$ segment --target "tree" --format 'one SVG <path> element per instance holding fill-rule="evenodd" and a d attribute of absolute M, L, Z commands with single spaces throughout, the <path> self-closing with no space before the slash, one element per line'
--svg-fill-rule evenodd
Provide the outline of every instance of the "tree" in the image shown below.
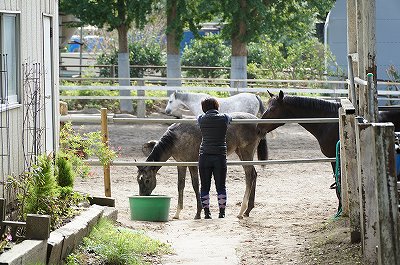
<path fill-rule="evenodd" d="M 166 31 L 167 39 L 167 78 L 175 78 L 175 80 L 167 79 L 167 86 L 181 86 L 181 81 L 177 79 L 181 77 L 181 66 L 179 45 L 183 35 L 184 28 L 189 28 L 196 35 L 197 35 L 200 19 L 198 11 L 198 5 L 201 0 L 167 0 L 166 8 L 167 20 L 167 27 Z M 172 93 L 174 91 L 169 91 L 168 95 Z"/>
<path fill-rule="evenodd" d="M 116 29 L 118 32 L 118 56 L 119 82 L 121 86 L 130 86 L 128 39 L 128 31 L 133 24 L 138 28 L 142 28 L 147 21 L 147 18 L 153 9 L 153 4 L 155 0 L 110 0 L 106 1 L 98 0 L 60 0 L 60 10 L 68 14 L 71 14 L 80 19 L 80 26 L 85 25 L 89 25 L 96 26 L 100 28 L 104 27 L 111 31 Z M 131 100 L 121 100 L 121 112 L 132 112 L 133 108 Z M 119 94 L 123 96 L 130 95 L 130 91 L 121 90 Z"/>
<path fill-rule="evenodd" d="M 217 0 L 202 0 L 201 6 L 200 10 L 206 14 L 214 14 L 224 25 L 222 32 L 227 38 L 231 40 L 232 47 L 231 66 L 231 79 L 246 79 L 247 75 L 247 43 L 257 40 L 261 36 L 267 35 L 273 40 L 279 42 L 288 42 L 293 38 L 298 39 L 306 36 L 310 36 L 314 26 L 315 20 L 326 16 L 327 11 L 331 8 L 335 0 L 320 1 L 318 0 Z M 246 87 L 246 82 L 237 82 L 230 85 L 237 87 Z"/>

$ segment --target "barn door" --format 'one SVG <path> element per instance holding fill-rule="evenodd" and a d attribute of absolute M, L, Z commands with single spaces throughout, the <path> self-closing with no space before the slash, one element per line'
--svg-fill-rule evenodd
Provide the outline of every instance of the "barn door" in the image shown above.
<path fill-rule="evenodd" d="M 48 154 L 54 150 L 55 141 L 54 140 L 54 105 L 53 100 L 54 96 L 53 93 L 54 89 L 53 80 L 53 62 L 52 58 L 53 54 L 52 45 L 53 41 L 52 30 L 52 18 L 48 16 L 43 16 L 43 60 L 44 92 L 45 100 L 44 98 L 45 108 L 45 128 L 46 126 L 45 135 L 45 143 L 46 153 Z"/>

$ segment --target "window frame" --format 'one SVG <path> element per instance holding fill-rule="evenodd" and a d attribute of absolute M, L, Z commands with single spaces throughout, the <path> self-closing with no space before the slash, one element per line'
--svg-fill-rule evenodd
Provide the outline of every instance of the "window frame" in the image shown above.
<path fill-rule="evenodd" d="M 5 33 L 4 30 L 5 26 L 5 18 L 11 17 L 15 19 L 15 24 L 14 33 L 15 43 L 14 47 L 15 55 L 15 61 L 13 62 L 15 67 L 14 72 L 15 76 L 15 80 L 14 84 L 8 83 L 8 90 L 6 94 L 4 87 L 4 81 L 1 81 L 0 86 L 0 104 L 5 105 L 15 104 L 19 104 L 20 98 L 21 75 L 20 62 L 21 55 L 20 34 L 21 31 L 20 26 L 20 12 L 15 12 L 0 10 L 0 54 L 3 54 L 5 47 L 4 37 Z M 10 90 L 10 85 L 15 86 L 13 94 L 9 94 Z M 3 60 L 4 59 L 0 58 L 0 69 L 2 69 Z M 9 58 L 7 58 L 8 64 L 10 63 Z M 7 98 L 4 97 L 7 95 Z"/>

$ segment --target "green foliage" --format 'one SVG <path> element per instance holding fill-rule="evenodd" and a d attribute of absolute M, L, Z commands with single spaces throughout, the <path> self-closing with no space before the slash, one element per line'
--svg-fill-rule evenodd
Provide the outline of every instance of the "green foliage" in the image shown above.
<path fill-rule="evenodd" d="M 37 214 L 50 215 L 51 219 L 51 229 L 53 230 L 61 225 L 65 220 L 74 216 L 77 212 L 76 207 L 81 203 L 87 199 L 80 194 L 73 191 L 72 187 L 61 187 L 58 185 L 56 180 L 58 176 L 54 174 L 60 171 L 54 171 L 54 162 L 51 156 L 42 155 L 37 158 L 37 163 L 32 166 L 32 170 L 18 177 L 9 176 L 7 183 L 7 189 L 11 189 L 16 193 L 17 203 L 17 208 L 16 210 L 19 220 L 26 220 L 27 214 Z"/>
<path fill-rule="evenodd" d="M 73 171 L 72 164 L 69 160 L 69 156 L 66 154 L 59 152 L 56 157 L 57 183 L 60 187 L 73 187 L 75 175 L 75 172 Z"/>
<path fill-rule="evenodd" d="M 104 107 L 111 111 L 115 113 L 119 111 L 119 100 L 113 99 L 98 99 L 94 100 L 82 99 L 70 99 L 66 101 L 70 109 L 77 110 L 81 110 L 85 108 L 92 108 L 99 109 Z M 115 90 L 62 90 L 60 95 L 67 96 L 118 96 L 120 91 Z M 90 83 L 81 85 L 91 85 L 95 86 L 102 85 L 101 83 Z M 62 85 L 77 85 L 73 83 L 69 82 Z"/>
<path fill-rule="evenodd" d="M 68 256 L 65 263 L 69 265 L 76 264 L 88 264 L 85 256 L 91 254 L 92 258 L 91 261 L 96 260 L 102 264 L 146 264 L 146 256 L 162 255 L 160 254 L 170 253 L 170 246 L 150 238 L 141 232 L 136 231 L 129 229 L 116 227 L 112 222 L 106 219 L 101 219 L 95 227 L 94 227 L 89 236 L 84 238 L 82 245 L 79 246 L 78 251 Z"/>
<path fill-rule="evenodd" d="M 52 212 L 52 206 L 54 206 L 57 194 L 57 185 L 54 173 L 54 168 L 52 162 L 53 162 L 51 156 L 42 155 L 38 157 L 38 163 L 33 166 L 31 174 L 32 182 L 30 188 L 27 192 L 31 195 L 26 198 L 26 205 L 24 215 L 28 213 L 32 213 L 47 214 Z"/>
<path fill-rule="evenodd" d="M 287 68 L 287 64 L 285 59 L 281 51 L 283 46 L 281 43 L 273 44 L 269 40 L 265 39 L 260 39 L 258 43 L 253 42 L 248 45 L 248 56 L 247 60 L 248 64 L 248 78 L 258 78 L 277 79 L 282 78 L 283 72 Z"/>
<path fill-rule="evenodd" d="M 60 131 L 60 148 L 63 152 L 68 157 L 71 162 L 75 172 L 76 172 L 82 177 L 86 176 L 88 172 L 82 159 L 83 158 L 87 158 L 91 156 L 96 156 L 100 161 L 103 165 L 107 165 L 111 163 L 117 156 L 116 152 L 110 149 L 106 144 L 102 142 L 102 136 L 100 131 L 96 132 L 83 133 L 83 134 L 76 132 L 73 128 L 71 122 L 66 122 L 62 127 Z"/>
<path fill-rule="evenodd" d="M 327 13 L 332 7 L 336 0 L 319 1 L 321 0 L 272 0 L 268 1 L 260 0 L 244 1 L 245 5 L 241 5 L 241 1 L 233 0 L 203 0 L 199 5 L 199 11 L 203 17 L 216 17 L 223 24 L 222 33 L 225 39 L 231 39 L 240 33 L 239 28 L 240 21 L 245 23 L 246 29 L 243 35 L 239 36 L 244 43 L 256 42 L 259 37 L 267 34 L 273 42 L 280 42 L 289 45 L 294 41 L 310 37 L 314 32 L 314 26 L 318 19 L 324 21 Z"/>
<path fill-rule="evenodd" d="M 316 38 L 314 38 L 301 42 L 296 43 L 288 47 L 288 52 L 287 60 L 291 68 L 291 75 L 293 79 L 323 79 L 324 75 L 326 72 L 326 67 L 325 56 L 327 56 L 328 64 L 332 62 L 333 57 L 329 51 L 325 51 L 325 48 L 323 44 L 319 42 Z"/>
<path fill-rule="evenodd" d="M 71 14 L 80 19 L 82 25 L 92 25 L 101 28 L 105 27 L 110 31 L 120 28 L 121 26 L 128 27 L 134 23 L 136 27 L 141 28 L 147 21 L 147 16 L 151 13 L 153 6 L 153 0 L 141 0 L 119 1 L 84 0 L 60 0 L 59 5 L 60 11 L 67 14 Z"/>
<path fill-rule="evenodd" d="M 186 46 L 182 55 L 182 65 L 187 66 L 203 66 L 224 67 L 228 67 L 230 64 L 230 50 L 224 43 L 220 36 L 216 34 L 211 34 L 201 38 L 193 40 L 189 46 Z M 187 70 L 187 75 L 191 77 L 200 77 L 211 78 L 220 77 L 226 74 L 226 70 L 218 70 L 192 69 Z"/>
<path fill-rule="evenodd" d="M 160 44 L 155 41 L 146 42 L 138 40 L 140 41 L 133 41 L 129 43 L 129 55 L 130 65 L 163 65 L 165 60 L 162 54 Z M 109 53 L 101 53 L 97 59 L 97 64 L 102 65 L 118 65 L 118 50 L 114 50 Z M 131 67 L 130 72 L 130 77 L 143 77 L 145 70 L 144 68 Z M 105 68 L 100 68 L 100 76 L 105 77 L 111 77 L 112 75 L 111 69 L 109 67 Z M 114 74 L 116 78 L 118 75 L 118 68 L 116 68 Z"/>
<path fill-rule="evenodd" d="M 75 110 L 79 110 L 91 108 L 98 109 L 103 108 L 107 108 L 108 111 L 115 113 L 119 113 L 119 100 L 105 99 L 70 99 L 65 101 L 70 109 Z M 88 96 L 91 95 L 114 96 L 118 96 L 118 91 L 110 90 L 103 90 L 62 90 L 61 95 L 75 96 L 82 95 Z M 146 91 L 146 96 L 157 97 L 165 97 L 165 91 Z M 151 112 L 154 108 L 154 100 L 145 100 L 146 110 Z M 137 101 L 133 101 L 133 107 L 135 111 L 137 105 Z M 132 97 L 137 95 L 137 91 L 132 91 L 131 93 Z M 73 83 L 69 82 L 68 83 L 64 83 L 64 85 L 73 85 Z M 92 85 L 100 85 L 95 83 Z"/>

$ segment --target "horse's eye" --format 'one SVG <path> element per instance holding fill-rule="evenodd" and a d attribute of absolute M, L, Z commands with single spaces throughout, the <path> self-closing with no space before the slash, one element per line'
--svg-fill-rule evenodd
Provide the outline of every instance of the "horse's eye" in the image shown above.
<path fill-rule="evenodd" d="M 149 184 L 149 179 L 146 179 L 145 182 L 145 184 Z"/>

